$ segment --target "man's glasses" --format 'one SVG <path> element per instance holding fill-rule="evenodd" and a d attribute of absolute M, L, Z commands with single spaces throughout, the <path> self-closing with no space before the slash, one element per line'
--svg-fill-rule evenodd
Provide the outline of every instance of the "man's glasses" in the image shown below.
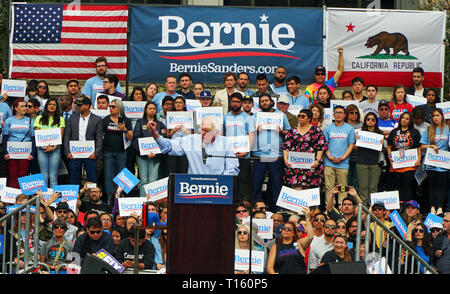
<path fill-rule="evenodd" d="M 378 110 L 383 111 L 388 111 L 391 109 L 387 108 L 381 108 Z"/>
<path fill-rule="evenodd" d="M 66 210 L 59 210 L 57 211 L 55 212 L 57 213 L 61 213 L 66 214 L 69 212 Z"/>
<path fill-rule="evenodd" d="M 102 231 L 100 230 L 89 230 L 88 232 L 91 234 L 101 234 Z"/>
<path fill-rule="evenodd" d="M 321 76 L 325 76 L 325 73 L 317 73 L 314 75 Z"/>
<path fill-rule="evenodd" d="M 304 119 L 307 118 L 307 115 L 301 114 L 303 115 L 299 115 L 299 119 L 300 118 Z"/>
<path fill-rule="evenodd" d="M 53 226 L 53 229 L 64 229 L 65 231 L 66 227 L 62 226 Z"/>
<path fill-rule="evenodd" d="M 335 225 L 331 225 L 327 224 L 323 226 L 326 228 L 331 229 L 336 229 L 336 226 Z"/>

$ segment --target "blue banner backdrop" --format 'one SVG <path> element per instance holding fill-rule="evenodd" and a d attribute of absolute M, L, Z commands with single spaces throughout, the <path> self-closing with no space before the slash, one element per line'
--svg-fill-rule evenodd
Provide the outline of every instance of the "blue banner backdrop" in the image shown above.
<path fill-rule="evenodd" d="M 271 82 L 276 66 L 283 66 L 287 68 L 287 76 L 296 75 L 300 77 L 302 85 L 312 83 L 314 67 L 322 63 L 323 55 L 322 29 L 323 9 L 234 8 L 220 7 L 132 7 L 131 12 L 130 67 L 129 76 L 130 82 L 164 82 L 166 75 L 178 75 L 184 72 L 189 73 L 194 81 L 204 81 L 210 83 L 223 83 L 223 74 L 229 71 L 236 73 L 244 71 L 250 75 L 250 82 L 254 84 L 257 73 L 265 73 Z"/>

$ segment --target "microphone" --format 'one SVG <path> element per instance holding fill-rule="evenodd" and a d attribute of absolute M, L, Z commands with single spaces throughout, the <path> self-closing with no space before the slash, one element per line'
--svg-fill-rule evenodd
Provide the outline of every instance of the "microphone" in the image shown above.
<path fill-rule="evenodd" d="M 202 158 L 203 164 L 206 164 L 207 159 L 208 155 L 206 152 L 204 144 L 202 144 Z"/>

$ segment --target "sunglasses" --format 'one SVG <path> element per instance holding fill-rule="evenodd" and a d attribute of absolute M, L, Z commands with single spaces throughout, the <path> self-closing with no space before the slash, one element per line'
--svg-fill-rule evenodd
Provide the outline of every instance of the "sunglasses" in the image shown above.
<path fill-rule="evenodd" d="M 42 89 L 46 89 L 48 87 L 44 86 L 39 86 L 36 88 Z"/>
<path fill-rule="evenodd" d="M 315 218 L 314 220 L 315 222 L 319 222 L 319 221 L 323 223 L 327 222 L 326 221 L 325 219 L 321 218 Z"/>
<path fill-rule="evenodd" d="M 60 226 L 59 226 L 54 226 L 53 229 L 64 229 L 65 231 L 66 227 Z"/>
<path fill-rule="evenodd" d="M 378 110 L 383 111 L 388 111 L 391 109 L 387 108 L 381 108 Z"/>
<path fill-rule="evenodd" d="M 96 231 L 91 230 L 87 232 L 91 233 L 89 234 L 101 234 L 102 231 L 100 230 L 94 230 Z"/>
<path fill-rule="evenodd" d="M 325 228 L 334 229 L 337 227 L 334 225 L 324 225 Z"/>
<path fill-rule="evenodd" d="M 320 76 L 325 76 L 325 73 L 315 73 L 315 75 Z"/>
<path fill-rule="evenodd" d="M 346 227 L 344 226 L 337 226 L 338 229 L 346 229 Z"/>
<path fill-rule="evenodd" d="M 293 231 L 293 228 L 289 227 L 284 227 L 284 225 L 281 229 L 284 231 L 289 231 L 289 232 Z"/>
<path fill-rule="evenodd" d="M 236 210 L 236 213 L 244 213 L 248 211 L 249 210 L 244 209 L 246 210 Z"/>
<path fill-rule="evenodd" d="M 27 108 L 31 108 L 35 106 L 32 105 L 26 105 Z"/>
<path fill-rule="evenodd" d="M 303 119 L 307 118 L 307 115 L 303 114 L 301 115 L 298 116 L 298 117 Z"/>
<path fill-rule="evenodd" d="M 374 211 L 381 210 L 382 210 L 384 209 L 380 207 L 376 207 L 371 209 Z"/>
<path fill-rule="evenodd" d="M 367 118 L 366 121 L 375 121 L 375 119 L 373 118 Z"/>
<path fill-rule="evenodd" d="M 61 213 L 66 214 L 69 212 L 66 210 L 59 210 L 57 211 L 55 212 L 57 213 Z"/>
<path fill-rule="evenodd" d="M 118 106 L 114 105 L 110 105 L 110 108 L 116 108 Z"/>
<path fill-rule="evenodd" d="M 238 235 L 246 235 L 249 233 L 246 231 L 238 231 Z"/>
<path fill-rule="evenodd" d="M 4 206 L 0 206 L 0 209 L 5 209 L 5 207 Z"/>
<path fill-rule="evenodd" d="M 351 115 L 356 114 L 357 114 L 359 113 L 355 111 L 353 112 L 349 112 L 349 114 L 353 114 Z"/>
<path fill-rule="evenodd" d="M 439 228 L 438 228 L 431 228 L 430 231 L 432 233 L 439 232 L 443 230 Z"/>
<path fill-rule="evenodd" d="M 414 232 L 424 233 L 423 232 L 425 231 L 422 229 L 415 229 Z"/>

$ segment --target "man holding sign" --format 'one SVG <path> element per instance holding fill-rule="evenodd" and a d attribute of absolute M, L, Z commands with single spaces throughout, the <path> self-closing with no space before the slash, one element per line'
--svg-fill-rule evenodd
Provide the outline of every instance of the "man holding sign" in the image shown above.
<path fill-rule="evenodd" d="M 76 185 L 80 184 L 80 180 L 82 165 L 86 171 L 87 180 L 93 183 L 97 183 L 97 158 L 101 158 L 103 145 L 103 127 L 102 120 L 99 116 L 95 115 L 90 112 L 91 100 L 87 97 L 82 95 L 74 101 L 79 111 L 75 113 L 67 120 L 66 131 L 64 135 L 64 147 L 65 154 L 69 161 L 70 184 Z M 86 144 L 90 141 L 94 143 L 94 149 L 92 144 Z"/>
<path fill-rule="evenodd" d="M 242 101 L 243 97 L 240 93 L 236 92 L 231 95 L 231 104 L 230 109 L 232 110 L 224 116 L 224 134 L 228 137 L 248 136 L 249 150 L 246 152 L 238 152 L 234 153 L 239 157 L 239 189 L 240 201 L 248 200 L 250 191 L 250 162 L 244 157 L 248 157 L 250 152 L 250 147 L 253 145 L 255 128 L 254 127 L 254 122 L 251 116 L 246 113 L 242 110 Z M 240 142 L 234 141 L 235 147 L 240 146 Z"/>

